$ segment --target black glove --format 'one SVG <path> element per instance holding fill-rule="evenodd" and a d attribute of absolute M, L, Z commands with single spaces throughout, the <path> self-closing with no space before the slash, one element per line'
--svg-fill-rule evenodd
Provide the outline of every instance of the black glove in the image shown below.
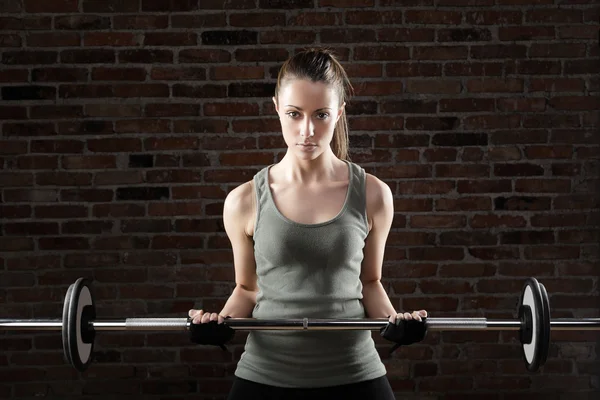
<path fill-rule="evenodd" d="M 220 347 L 225 351 L 227 350 L 224 345 L 234 337 L 235 330 L 223 323 L 220 324 L 216 321 L 210 321 L 206 323 L 197 324 L 191 323 L 189 331 L 190 333 L 190 339 L 193 343 L 205 345 L 215 345 Z M 189 323 L 193 319 L 187 318 Z"/>
<path fill-rule="evenodd" d="M 401 319 L 397 318 L 395 323 L 388 323 L 385 327 L 380 330 L 381 336 L 388 340 L 396 343 L 389 352 L 391 353 L 402 345 L 409 345 L 416 342 L 422 341 L 426 335 L 427 329 L 425 322 L 427 318 L 422 318 L 422 322 L 414 319 L 410 320 Z"/>

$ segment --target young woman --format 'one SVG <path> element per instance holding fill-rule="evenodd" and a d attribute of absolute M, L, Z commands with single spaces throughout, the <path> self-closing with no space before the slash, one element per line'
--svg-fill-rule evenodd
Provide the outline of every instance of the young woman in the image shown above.
<path fill-rule="evenodd" d="M 386 240 L 393 220 L 393 195 L 386 184 L 357 165 L 348 161 L 348 134 L 345 105 L 352 88 L 345 71 L 332 53 L 324 49 L 308 49 L 289 58 L 280 69 L 273 102 L 280 120 L 287 151 L 281 161 L 258 172 L 253 179 L 234 189 L 225 200 L 223 217 L 225 229 L 233 248 L 236 286 L 224 307 L 218 314 L 202 310 L 190 310 L 189 315 L 195 325 L 212 321 L 223 322 L 225 317 L 270 319 L 305 318 L 388 318 L 392 325 L 401 320 L 421 321 L 427 314 L 425 310 L 397 314 L 380 281 Z M 229 399 L 306 398 L 310 396 L 352 399 L 386 400 L 395 398 L 369 330 L 354 331 L 251 331 L 237 368 Z"/>

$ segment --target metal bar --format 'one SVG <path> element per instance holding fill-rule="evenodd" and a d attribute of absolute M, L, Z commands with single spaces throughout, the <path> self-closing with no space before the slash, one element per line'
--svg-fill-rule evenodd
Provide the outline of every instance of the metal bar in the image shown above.
<path fill-rule="evenodd" d="M 551 330 L 600 330 L 600 318 L 573 319 L 565 319 L 552 319 L 550 323 L 551 327 Z"/>
<path fill-rule="evenodd" d="M 40 331 L 62 331 L 62 320 L 58 319 L 26 319 L 20 320 L 0 319 L 0 330 L 23 330 L 27 331 L 31 330 Z"/>
<path fill-rule="evenodd" d="M 129 318 L 125 320 L 125 329 L 138 331 L 153 330 L 169 331 L 174 330 L 188 330 L 188 318 Z"/>
<path fill-rule="evenodd" d="M 91 328 L 95 331 L 123 331 L 127 330 L 126 325 L 126 320 L 95 320 L 90 322 Z"/>
<path fill-rule="evenodd" d="M 521 327 L 521 322 L 518 320 L 488 320 L 485 318 L 428 318 L 426 322 L 428 330 L 437 330 L 441 331 L 448 330 L 519 330 Z"/>
<path fill-rule="evenodd" d="M 247 318 L 235 318 L 226 321 L 227 325 L 238 330 L 379 330 L 387 324 L 387 319 L 282 319 L 266 320 Z M 186 318 L 131 318 L 124 320 L 95 320 L 90 322 L 90 327 L 96 331 L 122 331 L 126 330 L 143 331 L 174 331 L 190 329 Z M 427 326 L 429 330 L 519 330 L 521 326 L 520 320 L 488 320 L 484 318 L 427 318 Z M 0 319 L 0 330 L 45 331 L 62 331 L 62 319 L 26 319 L 20 320 Z M 600 318 L 570 319 L 551 319 L 551 330 L 600 330 Z"/>

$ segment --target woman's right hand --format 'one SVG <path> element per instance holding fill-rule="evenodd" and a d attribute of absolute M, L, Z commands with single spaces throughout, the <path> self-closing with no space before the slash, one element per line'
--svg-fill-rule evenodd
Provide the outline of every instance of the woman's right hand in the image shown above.
<path fill-rule="evenodd" d="M 210 321 L 217 321 L 220 325 L 225 319 L 224 317 L 216 313 L 205 312 L 201 309 L 197 310 L 198 309 L 192 309 L 188 311 L 188 316 L 192 319 L 192 323 L 196 324 L 207 323 Z"/>

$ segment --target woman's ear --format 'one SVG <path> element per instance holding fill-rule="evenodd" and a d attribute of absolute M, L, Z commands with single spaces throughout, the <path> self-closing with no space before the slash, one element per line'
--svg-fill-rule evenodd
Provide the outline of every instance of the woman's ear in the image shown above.
<path fill-rule="evenodd" d="M 279 113 L 277 101 L 276 97 L 273 96 L 272 99 L 275 106 L 275 109 L 277 113 Z"/>
<path fill-rule="evenodd" d="M 346 103 L 344 102 L 340 107 L 338 110 L 337 118 L 336 119 L 336 124 L 337 122 L 343 113 L 344 112 Z"/>

